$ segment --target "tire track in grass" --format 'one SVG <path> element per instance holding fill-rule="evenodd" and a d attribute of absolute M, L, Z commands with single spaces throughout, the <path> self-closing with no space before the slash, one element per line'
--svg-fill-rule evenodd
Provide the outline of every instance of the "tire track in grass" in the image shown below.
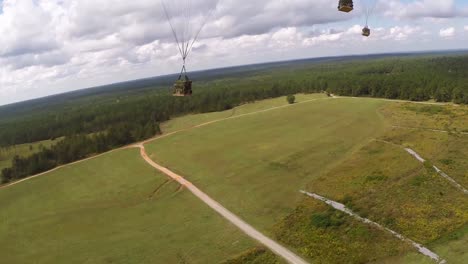
<path fill-rule="evenodd" d="M 462 185 L 457 182 L 452 178 L 441 170 L 436 166 L 431 164 L 433 169 L 441 176 L 450 182 L 453 186 L 457 188 L 465 194 L 468 194 L 468 190 L 463 187 Z M 425 159 L 420 156 L 417 152 L 409 148 L 405 148 L 406 153 L 407 152 L 416 159 L 420 162 L 424 164 L 426 161 Z"/>
<path fill-rule="evenodd" d="M 413 240 L 409 239 L 398 233 L 366 218 L 361 217 L 353 212 L 352 210 L 348 209 L 345 205 L 326 198 L 317 194 L 304 191 L 299 191 L 303 194 L 310 197 L 323 202 L 331 206 L 335 209 L 347 214 L 366 224 L 372 225 L 382 230 L 384 230 L 392 234 L 392 235 L 405 242 L 408 242 L 414 247 L 422 254 L 430 258 L 434 261 L 440 264 L 444 264 L 447 262 L 438 255 L 422 245 L 417 243 Z"/>
<path fill-rule="evenodd" d="M 402 129 L 417 130 L 422 130 L 434 132 L 441 133 L 449 134 L 450 133 L 462 135 L 468 135 L 468 132 L 464 132 L 450 131 L 438 129 L 429 128 L 421 127 L 410 127 L 404 126 L 392 125 L 392 128 Z"/>
<path fill-rule="evenodd" d="M 436 172 L 438 174 L 447 180 L 453 186 L 461 191 L 465 194 L 468 194 L 468 190 L 451 177 L 436 166 L 431 164 L 431 166 Z M 427 161 L 415 151 L 413 149 L 404 147 L 404 146 L 393 143 L 388 141 L 382 140 L 377 140 L 377 139 L 374 141 L 387 144 L 404 149 L 404 150 L 418 161 L 423 164 Z"/>

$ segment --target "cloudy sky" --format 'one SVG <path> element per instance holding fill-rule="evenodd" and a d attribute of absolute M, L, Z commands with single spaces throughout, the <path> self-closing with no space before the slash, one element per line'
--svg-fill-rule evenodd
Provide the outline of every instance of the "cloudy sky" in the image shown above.
<path fill-rule="evenodd" d="M 360 32 L 365 23 L 364 6 L 372 6 L 371 0 L 355 1 L 355 10 L 348 14 L 337 12 L 337 0 L 164 0 L 181 43 L 184 35 L 181 25 L 190 17 L 190 27 L 186 29 L 186 40 L 204 20 L 205 16 L 213 10 L 188 59 L 188 70 L 196 70 L 271 61 L 312 57 L 404 51 L 414 51 L 468 48 L 468 0 L 380 0 L 369 20 L 372 35 L 368 39 L 361 37 Z M 177 72 L 182 64 L 180 56 L 160 0 L 0 0 L 0 105 L 53 94 L 99 85 Z M 175 13 L 173 3 L 180 2 L 181 10 Z"/>

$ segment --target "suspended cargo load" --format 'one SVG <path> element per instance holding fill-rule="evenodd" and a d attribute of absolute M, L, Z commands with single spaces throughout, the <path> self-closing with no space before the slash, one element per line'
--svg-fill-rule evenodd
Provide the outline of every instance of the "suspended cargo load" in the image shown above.
<path fill-rule="evenodd" d="M 192 81 L 187 77 L 186 66 L 186 62 L 193 48 L 195 43 L 198 39 L 202 30 L 210 18 L 214 10 L 216 10 L 219 0 L 208 0 L 202 5 L 196 0 L 161 0 L 161 4 L 172 32 L 175 41 L 182 60 L 182 70 L 178 80 L 175 83 L 173 87 L 173 96 L 187 96 L 192 95 Z"/>
<path fill-rule="evenodd" d="M 365 26 L 362 31 L 362 35 L 366 37 L 369 37 L 371 33 L 371 31 L 368 26 L 369 20 L 371 16 L 375 10 L 378 1 L 376 0 L 361 0 L 362 6 L 363 4 L 365 19 Z"/>
<path fill-rule="evenodd" d="M 354 7 L 353 2 L 352 0 L 340 0 L 338 6 L 338 10 L 342 12 L 347 12 L 347 13 L 352 11 Z"/>
<path fill-rule="evenodd" d="M 192 94 L 192 82 L 186 75 L 184 79 L 180 79 L 176 81 L 173 87 L 174 89 L 173 95 L 176 96 L 191 96 Z"/>
<path fill-rule="evenodd" d="M 362 35 L 366 37 L 369 37 L 371 32 L 369 28 L 368 27 L 364 27 L 362 30 Z"/>

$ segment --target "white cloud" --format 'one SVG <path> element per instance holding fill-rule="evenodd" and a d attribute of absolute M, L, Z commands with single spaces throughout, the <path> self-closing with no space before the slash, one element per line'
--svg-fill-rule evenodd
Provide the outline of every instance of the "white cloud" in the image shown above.
<path fill-rule="evenodd" d="M 25 54 L 36 54 L 49 51 L 55 49 L 58 45 L 53 26 L 51 16 L 41 8 L 33 3 L 31 0 L 5 0 L 3 3 L 3 14 L 0 14 L 0 33 L 1 37 L 0 46 L 0 57 L 7 57 Z M 47 32 L 50 34 L 43 34 Z"/>
<path fill-rule="evenodd" d="M 455 28 L 453 27 L 448 27 L 450 28 L 441 29 L 439 33 L 440 37 L 446 38 L 450 38 L 454 36 L 455 34 Z"/>
<path fill-rule="evenodd" d="M 467 31 L 468 31 L 468 25 L 466 26 L 464 26 L 464 30 Z"/>
<path fill-rule="evenodd" d="M 411 38 L 415 38 L 423 34 L 423 29 L 419 26 L 412 26 L 407 25 L 403 26 L 397 26 L 390 28 L 389 33 L 382 37 L 384 39 L 393 39 L 399 41 L 406 40 L 411 37 Z"/>
<path fill-rule="evenodd" d="M 169 73 L 178 71 L 181 60 L 159 1 L 150 0 L 117 1 L 111 0 L 0 0 L 0 72 L 0 104 L 90 86 Z M 258 0 L 252 1 L 222 0 L 202 33 L 200 41 L 194 45 L 194 53 L 189 62 L 190 69 L 198 69 L 292 58 L 347 54 L 351 48 L 358 52 L 386 52 L 397 47 L 419 49 L 418 41 L 439 39 L 436 34 L 453 37 L 448 40 L 458 44 L 456 34 L 447 30 L 454 25 L 448 17 L 462 16 L 463 7 L 457 7 L 455 1 L 418 0 L 408 3 L 402 0 L 379 1 L 373 22 L 380 22 L 372 30 L 371 38 L 362 38 L 361 33 L 362 25 L 353 25 L 362 21 L 361 4 L 357 1 L 355 11 L 347 14 L 336 11 L 336 1 L 324 0 Z M 191 0 L 197 3 L 194 13 L 201 12 L 214 4 L 217 0 Z M 434 23 L 424 19 L 437 20 L 438 27 L 446 29 L 439 32 L 434 29 Z M 436 49 L 444 48 L 435 42 L 427 41 Z"/>
<path fill-rule="evenodd" d="M 384 10 L 384 13 L 388 16 L 402 18 L 451 18 L 459 16 L 468 16 L 464 8 L 457 6 L 455 0 L 421 0 L 408 2 L 404 2 L 395 0 L 389 1 L 381 1 L 379 5 L 381 10 Z"/>

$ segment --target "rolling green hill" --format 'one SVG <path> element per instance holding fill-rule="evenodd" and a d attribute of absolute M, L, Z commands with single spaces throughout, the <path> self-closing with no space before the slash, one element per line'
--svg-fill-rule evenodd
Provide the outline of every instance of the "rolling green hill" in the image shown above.
<path fill-rule="evenodd" d="M 173 182 L 168 181 L 166 177 L 153 171 L 141 158 L 138 150 L 120 150 L 100 157 L 67 167 L 37 178 L 0 190 L 0 240 L 2 244 L 0 251 L 2 263 L 183 263 L 217 263 L 233 257 L 252 247 L 256 244 L 186 191 Z"/>
<path fill-rule="evenodd" d="M 463 234 L 449 244 L 436 241 L 449 234 L 463 229 L 467 222 L 468 199 L 441 177 L 426 169 L 402 149 L 382 143 L 376 143 L 374 139 L 394 139 L 395 143 L 413 142 L 411 146 L 429 146 L 444 151 L 437 154 L 438 162 L 448 156 L 457 165 L 446 170 L 463 183 L 463 172 L 466 172 L 465 136 L 421 130 L 410 132 L 404 128 L 396 129 L 394 125 L 411 123 L 436 129 L 442 126 L 457 132 L 466 129 L 465 107 L 413 105 L 385 102 L 371 99 L 343 98 L 319 100 L 238 118 L 229 119 L 179 133 L 153 142 L 147 147 L 153 159 L 182 174 L 224 205 L 282 242 L 293 247 L 312 260 L 335 263 L 347 260 L 358 263 L 377 260 L 384 261 L 409 252 L 418 259 L 427 261 L 405 243 L 397 241 L 380 231 L 361 226 L 345 216 L 332 216 L 341 219 L 338 227 L 324 228 L 314 226 L 310 220 L 314 215 L 325 216 L 333 215 L 327 207 L 301 197 L 297 190 L 306 188 L 346 203 L 362 214 L 417 241 L 434 247 L 441 256 L 450 260 L 467 258 L 462 254 L 457 253 L 464 238 Z M 222 113 L 218 113 L 208 116 L 183 117 L 162 125 L 171 131 L 218 119 Z M 439 116 L 426 117 L 429 108 L 443 109 Z M 417 148 L 428 158 L 435 155 L 422 148 Z M 340 254 L 334 254 L 336 247 L 340 248 Z M 371 248 L 378 243 L 379 249 Z"/>
<path fill-rule="evenodd" d="M 463 184 L 468 170 L 466 148 L 466 106 L 420 105 L 361 98 L 329 98 L 322 94 L 297 95 L 298 103 L 289 106 L 284 97 L 246 104 L 227 111 L 179 117 L 161 125 L 164 133 L 175 133 L 146 144 L 146 150 L 153 160 L 182 175 L 221 204 L 267 235 L 292 249 L 313 263 L 432 263 L 408 244 L 379 229 L 366 225 L 319 202 L 303 196 L 298 191 L 304 189 L 344 203 L 356 212 L 428 247 L 451 263 L 464 263 L 467 257 L 464 247 L 468 217 L 468 200 L 464 194 L 406 153 L 402 147 L 411 147 Z M 82 162 L 0 190 L 0 241 L 9 241 L 0 248 L 5 263 L 24 263 L 33 260 L 39 263 L 276 263 L 282 261 L 265 250 L 203 204 L 187 191 L 150 168 L 142 159 L 137 149 L 122 149 Z"/>
<path fill-rule="evenodd" d="M 383 103 L 376 101 L 353 101 L 341 99 L 326 99 L 295 105 L 285 108 L 224 121 L 157 140 L 147 146 L 147 150 L 153 159 L 184 175 L 190 180 L 229 208 L 257 226 L 267 229 L 293 209 L 300 196 L 299 191 L 307 183 L 352 153 L 354 149 L 358 148 L 383 131 L 385 123 L 375 110 Z"/>
<path fill-rule="evenodd" d="M 58 142 L 60 140 L 46 140 L 44 141 L 36 142 L 34 143 L 17 145 L 9 147 L 0 148 L 0 171 L 5 168 L 10 167 L 13 159 L 17 155 L 21 157 L 26 157 L 32 154 L 41 150 L 41 148 L 48 148 L 52 145 Z"/>

